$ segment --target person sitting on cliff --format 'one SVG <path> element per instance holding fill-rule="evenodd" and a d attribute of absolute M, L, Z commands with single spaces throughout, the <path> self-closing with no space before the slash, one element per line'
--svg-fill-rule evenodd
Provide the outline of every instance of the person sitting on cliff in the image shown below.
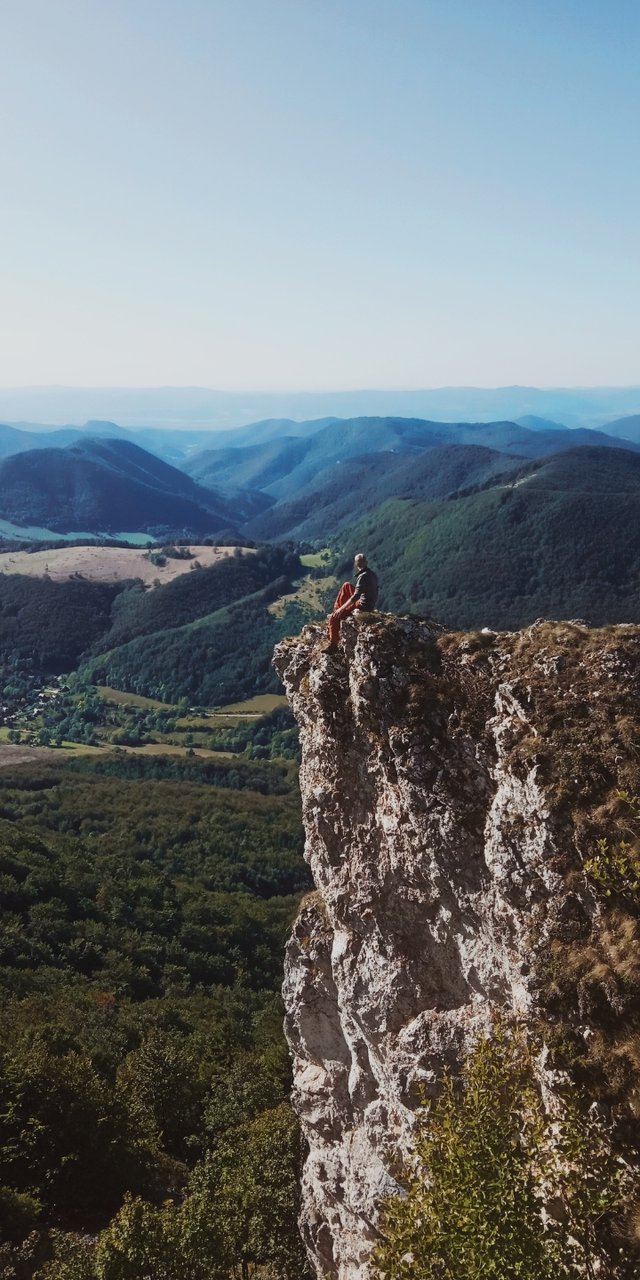
<path fill-rule="evenodd" d="M 355 586 L 349 581 L 343 583 L 336 598 L 333 610 L 328 621 L 329 649 L 337 650 L 340 634 L 341 619 L 358 608 L 369 612 L 375 609 L 378 596 L 378 582 L 377 575 L 368 565 L 366 557 L 363 553 L 357 553 L 354 559 L 356 578 Z"/>

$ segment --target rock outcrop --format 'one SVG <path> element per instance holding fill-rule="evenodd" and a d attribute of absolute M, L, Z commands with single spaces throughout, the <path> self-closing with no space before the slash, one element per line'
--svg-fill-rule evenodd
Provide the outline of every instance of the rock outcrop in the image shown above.
<path fill-rule="evenodd" d="M 455 1065 L 497 1008 L 538 1026 L 549 1068 L 564 1064 L 553 1044 L 553 1026 L 568 1028 L 591 1073 L 597 1072 L 588 1045 L 596 1016 L 604 1042 L 613 1045 L 622 1012 L 627 1028 L 638 1015 L 638 999 L 610 959 L 606 981 L 606 929 L 625 929 L 627 959 L 639 953 L 636 917 L 604 909 L 582 864 L 615 817 L 618 791 L 638 789 L 637 702 L 640 673 L 640 628 L 631 625 L 592 631 L 578 623 L 539 623 L 521 633 L 441 635 L 426 620 L 369 615 L 343 625 L 343 650 L 327 653 L 319 626 L 279 645 L 275 659 L 300 728 L 303 755 L 301 777 L 306 850 L 317 890 L 304 901 L 288 947 L 284 990 L 289 1041 L 294 1059 L 294 1100 L 309 1147 L 303 1178 L 303 1234 L 319 1278 L 368 1280 L 380 1200 L 394 1189 L 393 1161 L 410 1143 L 418 1084 L 434 1089 L 445 1065 Z M 579 972 L 564 960 L 579 949 L 600 959 Z"/>

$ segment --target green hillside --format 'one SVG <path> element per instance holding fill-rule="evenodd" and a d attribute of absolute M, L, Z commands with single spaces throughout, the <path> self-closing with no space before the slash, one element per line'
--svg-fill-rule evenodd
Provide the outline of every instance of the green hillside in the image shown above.
<path fill-rule="evenodd" d="M 26 660 L 37 670 L 45 672 L 62 672 L 74 669 L 81 655 L 110 627 L 112 606 L 125 583 L 110 584 L 80 580 L 60 582 L 18 574 L 1 574 L 0 579 L 0 648 L 2 653 Z"/>
<path fill-rule="evenodd" d="M 294 436 L 243 447 L 233 446 L 218 449 L 208 448 L 182 463 L 183 470 L 200 484 L 217 488 L 231 488 L 242 487 L 263 489 L 288 474 L 303 460 L 309 447 L 309 441 Z"/>
<path fill-rule="evenodd" d="M 266 607 L 286 588 L 286 579 L 189 624 L 143 635 L 89 660 L 81 669 L 81 677 L 97 685 L 105 685 L 172 703 L 186 697 L 190 703 L 209 706 L 277 689 L 280 685 L 271 665 L 273 646 L 285 635 L 297 631 L 303 621 L 302 616 L 285 611 L 284 616 L 277 616 Z"/>
<path fill-rule="evenodd" d="M 397 611 L 409 610 L 433 616 L 452 627 L 520 628 L 540 616 L 559 618 L 581 617 L 594 624 L 640 619 L 640 458 L 635 453 L 587 448 L 522 467 L 506 484 L 497 484 L 482 491 L 438 503 L 391 500 L 341 534 L 340 543 L 347 555 L 356 547 L 365 549 L 381 580 L 381 608 Z"/>
<path fill-rule="evenodd" d="M 208 534 L 230 527 L 266 506 L 269 500 L 257 494 L 236 495 L 232 503 L 219 493 L 201 487 L 185 474 L 127 440 L 92 439 L 63 448 L 43 448 L 13 455 L 0 463 L 0 516 L 22 526 L 40 526 L 61 532 L 92 529 L 103 532 L 127 529 L 163 532 L 187 531 Z"/>
<path fill-rule="evenodd" d="M 415 455 L 384 452 L 346 460 L 324 470 L 294 498 L 279 503 L 247 524 L 246 529 L 257 539 L 295 538 L 300 540 L 329 538 L 345 525 L 361 517 L 390 497 L 431 499 L 442 498 L 464 487 L 481 484 L 518 464 L 517 458 L 481 446 L 469 445 L 440 445 Z"/>
<path fill-rule="evenodd" d="M 237 548 L 232 556 L 223 559 L 208 568 L 197 568 L 150 592 L 139 586 L 132 586 L 121 593 L 113 605 L 111 626 L 100 635 L 99 652 L 109 650 L 136 637 L 175 628 L 204 617 L 274 583 L 273 592 L 290 589 L 291 580 L 302 572 L 298 557 L 283 549 L 269 547 L 256 551 Z"/>

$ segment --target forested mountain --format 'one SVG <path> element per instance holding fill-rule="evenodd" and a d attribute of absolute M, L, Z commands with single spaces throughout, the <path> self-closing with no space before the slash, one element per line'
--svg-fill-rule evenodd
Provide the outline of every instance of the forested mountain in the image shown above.
<path fill-rule="evenodd" d="M 0 458 L 35 449 L 58 447 L 85 443 L 88 438 L 106 438 L 128 440 L 174 464 L 185 462 L 195 453 L 229 447 L 233 449 L 267 443 L 273 440 L 295 436 L 304 437 L 316 432 L 338 419 L 324 418 L 306 422 L 278 418 L 252 423 L 230 430 L 197 430 L 166 427 L 124 427 L 117 423 L 104 420 L 90 419 L 81 426 L 45 427 L 38 424 L 0 424 Z"/>
<path fill-rule="evenodd" d="M 296 437 L 283 437 L 266 442 L 237 447 L 230 445 L 221 449 L 211 448 L 197 453 L 182 464 L 182 469 L 200 484 L 232 488 L 240 486 L 265 490 L 271 485 L 291 473 L 304 459 L 309 447 L 308 440 Z"/>
<path fill-rule="evenodd" d="M 527 464 L 481 490 L 440 503 L 391 499 L 339 534 L 345 554 L 356 546 L 366 549 L 381 579 L 381 608 L 403 611 L 408 609 L 436 617 L 449 627 L 520 627 L 540 616 L 559 618 L 581 617 L 594 625 L 640 618 L 640 455 L 629 451 L 594 448 L 570 451 Z"/>
<path fill-rule="evenodd" d="M 281 502 L 247 523 L 246 530 L 259 540 L 280 538 L 329 539 L 346 524 L 350 524 L 392 496 L 400 498 L 440 499 L 464 487 L 482 484 L 491 478 L 510 470 L 519 461 L 512 456 L 482 446 L 470 445 L 439 445 L 415 455 L 386 452 L 344 460 L 322 471 L 293 498 Z"/>
<path fill-rule="evenodd" d="M 322 417 L 298 420 L 277 417 L 250 422 L 243 426 L 215 432 L 211 443 L 212 447 L 221 446 L 241 447 L 257 444 L 263 444 L 284 438 L 295 436 L 305 438 L 316 434 L 326 427 L 340 421 L 338 417 Z"/>
<path fill-rule="evenodd" d="M 608 447 L 625 446 L 624 442 L 602 432 L 547 426 L 535 430 L 510 422 L 455 424 L 403 418 L 363 418 L 334 422 L 310 435 L 296 438 L 286 437 L 262 444 L 196 453 L 183 465 L 185 470 L 201 482 L 222 488 L 256 486 L 279 501 L 297 499 L 322 471 L 336 463 L 377 453 L 419 454 L 442 445 L 475 445 L 525 457 L 537 457 L 581 444 Z M 391 488 L 386 496 L 394 496 Z"/>
<path fill-rule="evenodd" d="M 270 602 L 293 589 L 293 583 L 302 571 L 298 557 L 277 546 L 237 551 L 206 569 L 193 562 L 193 570 L 161 586 L 146 591 L 140 581 L 94 582 L 77 577 L 62 581 L 0 572 L 0 649 L 29 663 L 35 672 L 56 673 L 73 670 L 83 656 L 106 655 L 93 661 L 105 674 L 104 682 L 135 692 L 156 694 L 177 701 L 182 695 L 201 704 L 276 686 L 270 663 L 271 648 L 283 631 L 267 608 Z M 139 646 L 129 653 L 129 641 Z"/>
<path fill-rule="evenodd" d="M 269 499 L 257 494 L 235 495 L 232 503 L 214 490 L 202 488 L 184 474 L 127 440 L 90 439 L 85 442 L 58 449 L 42 449 L 15 455 L 0 463 L 0 516 L 19 525 L 42 526 L 56 531 L 187 530 L 206 534 L 229 527 L 268 504 Z"/>
<path fill-rule="evenodd" d="M 620 438 L 627 442 L 640 443 L 640 414 L 635 414 L 623 418 L 619 418 L 607 423 L 603 428 L 607 433 Z"/>

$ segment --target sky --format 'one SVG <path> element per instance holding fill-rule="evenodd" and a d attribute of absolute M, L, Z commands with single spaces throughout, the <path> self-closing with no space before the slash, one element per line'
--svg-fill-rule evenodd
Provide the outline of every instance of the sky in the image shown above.
<path fill-rule="evenodd" d="M 198 386 L 240 390 L 640 383 L 640 5 L 634 0 L 339 0 L 0 0 L 0 386 Z"/>

